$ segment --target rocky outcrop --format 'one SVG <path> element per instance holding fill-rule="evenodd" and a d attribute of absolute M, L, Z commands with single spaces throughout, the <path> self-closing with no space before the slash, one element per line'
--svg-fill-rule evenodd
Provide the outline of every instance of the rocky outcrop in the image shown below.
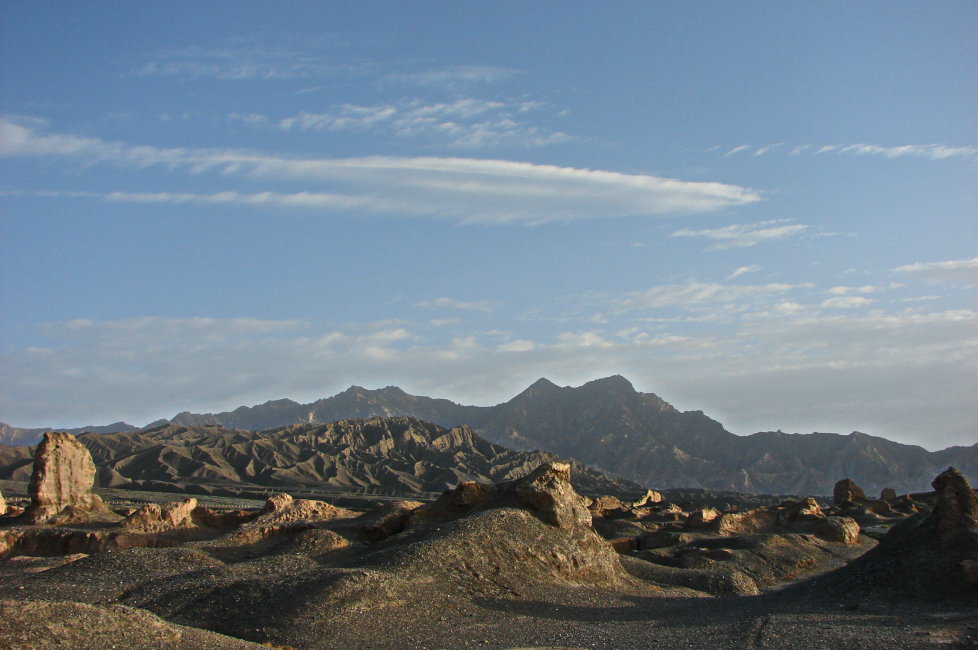
<path fill-rule="evenodd" d="M 836 505 L 841 507 L 853 504 L 865 502 L 867 498 L 863 490 L 850 478 L 845 478 L 836 483 L 833 490 L 833 500 Z"/>
<path fill-rule="evenodd" d="M 67 508 L 67 516 L 60 517 L 59 523 L 70 523 L 90 517 L 112 515 L 109 510 L 98 496 L 91 492 L 97 470 L 88 449 L 69 432 L 56 433 L 46 433 L 35 454 L 33 470 L 29 486 L 31 505 L 27 512 L 28 519 L 33 523 L 45 523 L 62 514 Z"/>
<path fill-rule="evenodd" d="M 7 510 L 6 502 L 5 501 L 2 495 L 2 493 L 0 493 L 0 515 L 2 515 L 6 514 Z"/>
<path fill-rule="evenodd" d="M 973 489 L 959 471 L 952 467 L 936 477 L 932 484 L 937 494 L 937 502 L 930 516 L 930 522 L 936 532 L 940 543 L 944 544 L 960 534 L 978 529 L 978 500 Z"/>
<path fill-rule="evenodd" d="M 636 508 L 647 506 L 659 503 L 663 501 L 663 496 L 661 492 L 653 490 L 647 490 L 645 494 L 638 499 L 631 503 L 631 507 Z"/>
<path fill-rule="evenodd" d="M 931 513 L 907 517 L 883 536 L 877 546 L 847 566 L 812 583 L 790 589 L 802 594 L 836 598 L 903 601 L 943 600 L 963 598 L 972 603 L 978 593 L 978 502 L 967 480 L 955 468 L 949 468 L 934 479 L 936 503 Z"/>
<path fill-rule="evenodd" d="M 853 546 L 858 543 L 861 529 L 858 523 L 850 517 L 836 516 L 824 518 L 815 529 L 817 535 L 824 540 L 843 544 L 849 546 Z"/>
<path fill-rule="evenodd" d="M 193 512 L 197 505 L 197 501 L 194 497 L 181 502 L 175 502 L 163 504 L 150 503 L 143 506 L 119 523 L 122 529 L 129 531 L 148 533 L 156 533 L 178 529 L 194 527 Z"/>
<path fill-rule="evenodd" d="M 99 467 L 98 477 L 102 487 L 131 487 L 153 491 L 186 492 L 190 494 L 217 494 L 216 490 L 265 491 L 270 487 L 286 492 L 317 485 L 356 494 L 434 496 L 465 481 L 496 483 L 522 477 L 542 463 L 559 459 L 540 451 L 517 452 L 486 441 L 464 425 L 448 429 L 412 418 L 394 417 L 339 421 L 328 424 L 302 424 L 264 432 L 234 430 L 216 426 L 176 426 L 168 424 L 138 432 L 80 436 L 79 440 L 88 446 Z M 574 463 L 575 489 L 586 494 L 614 494 L 630 499 L 644 491 L 643 485 L 610 478 L 595 470 Z M 0 448 L 0 478 L 4 477 L 5 456 Z M 24 461 L 11 455 L 9 465 Z"/>
<path fill-rule="evenodd" d="M 893 488 L 882 488 L 881 493 L 880 500 L 888 501 L 893 501 L 897 499 L 897 491 Z"/>

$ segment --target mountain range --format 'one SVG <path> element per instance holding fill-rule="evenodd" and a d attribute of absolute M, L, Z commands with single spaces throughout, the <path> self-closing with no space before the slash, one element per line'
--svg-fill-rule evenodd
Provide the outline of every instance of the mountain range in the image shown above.
<path fill-rule="evenodd" d="M 542 464 L 563 460 L 540 451 L 515 451 L 482 439 L 466 426 L 448 429 L 410 417 L 376 418 L 338 420 L 327 424 L 296 424 L 261 432 L 231 429 L 218 425 L 190 425 L 164 424 L 144 430 L 101 434 L 87 433 L 77 437 L 89 450 L 98 468 L 97 482 L 101 486 L 173 491 L 206 492 L 224 489 L 234 492 L 270 488 L 319 492 L 331 489 L 354 494 L 396 493 L 434 496 L 465 481 L 493 483 L 521 478 Z M 636 483 L 609 477 L 572 460 L 574 489 L 591 496 L 612 495 L 634 500 L 646 490 Z M 34 460 L 29 447 L 0 447 L 0 480 L 29 480 Z"/>
<path fill-rule="evenodd" d="M 369 390 L 355 385 L 337 395 L 306 404 L 284 399 L 222 413 L 193 414 L 185 411 L 170 419 L 169 424 L 186 427 L 219 425 L 239 430 L 267 430 L 295 424 L 327 423 L 348 418 L 408 416 L 450 428 L 466 424 L 482 438 L 514 450 L 541 450 L 580 461 L 599 470 L 655 488 L 689 487 L 771 494 L 830 494 L 836 480 L 849 477 L 871 494 L 889 486 L 900 492 L 927 491 L 931 478 L 952 464 L 973 482 L 978 478 L 978 443 L 969 447 L 952 447 L 936 452 L 857 432 L 846 435 L 831 433 L 789 434 L 778 431 L 737 436 L 698 410 L 681 412 L 654 394 L 638 392 L 623 376 L 612 376 L 575 387 L 562 387 L 542 378 L 507 402 L 488 407 L 461 405 L 448 400 L 411 395 L 396 387 Z M 10 435 L 4 442 L 17 444 Z M 30 443 L 21 436 L 19 444 Z"/>

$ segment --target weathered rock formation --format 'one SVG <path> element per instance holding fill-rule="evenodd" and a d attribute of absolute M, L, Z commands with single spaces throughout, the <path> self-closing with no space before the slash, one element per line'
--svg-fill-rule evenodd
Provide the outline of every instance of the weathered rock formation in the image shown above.
<path fill-rule="evenodd" d="M 112 515 L 109 510 L 98 496 L 92 493 L 96 471 L 95 465 L 87 448 L 70 433 L 46 433 L 35 454 L 33 470 L 29 486 L 31 505 L 27 512 L 28 519 L 34 523 L 44 523 L 65 514 L 60 520 L 65 523 L 93 516 Z"/>
<path fill-rule="evenodd" d="M 0 493 L 0 515 L 2 515 L 6 514 L 7 510 L 6 502 L 5 501 L 2 495 L 2 493 Z"/>
<path fill-rule="evenodd" d="M 520 478 L 544 462 L 557 461 L 556 457 L 539 451 L 518 452 L 487 442 L 464 425 L 448 429 L 412 418 L 399 417 L 340 421 L 328 424 L 302 424 L 266 432 L 242 431 L 213 426 L 186 427 L 165 425 L 141 432 L 81 436 L 79 440 L 89 447 L 99 469 L 100 486 L 208 494 L 217 490 L 266 491 L 270 486 L 284 492 L 315 489 L 364 494 L 436 495 L 464 481 L 494 483 Z M 629 481 L 610 479 L 596 470 L 574 464 L 575 489 L 584 494 L 615 494 L 631 499 L 645 488 Z M 24 460 L 10 454 L 10 467 Z M 0 464 L 5 457 L 0 448 Z M 5 476 L 0 465 L 0 478 Z"/>
<path fill-rule="evenodd" d="M 792 592 L 835 598 L 908 601 L 937 600 L 978 597 L 978 500 L 966 479 L 955 468 L 949 468 L 934 479 L 932 484 L 936 491 L 936 504 L 929 514 L 922 513 L 908 518 L 893 527 L 880 541 L 879 545 L 847 566 L 818 580 L 792 588 Z"/>
<path fill-rule="evenodd" d="M 867 498 L 863 490 L 851 479 L 845 478 L 836 483 L 833 490 L 833 501 L 838 506 L 844 506 L 867 501 Z"/>

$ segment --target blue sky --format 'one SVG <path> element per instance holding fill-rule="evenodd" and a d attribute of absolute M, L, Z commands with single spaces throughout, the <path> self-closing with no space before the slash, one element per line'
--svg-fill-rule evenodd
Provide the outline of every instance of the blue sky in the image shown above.
<path fill-rule="evenodd" d="M 702 410 L 735 431 L 862 431 L 932 448 L 978 441 L 976 342 L 978 111 L 978 7 L 973 2 L 749 3 L 420 2 L 416 3 L 105 3 L 5 3 L 0 12 L 0 420 L 19 426 L 79 426 L 123 419 L 138 425 L 185 410 L 213 411 L 285 397 L 307 402 L 357 383 L 487 405 L 506 400 L 540 376 L 571 386 L 617 372 L 682 409 Z"/>

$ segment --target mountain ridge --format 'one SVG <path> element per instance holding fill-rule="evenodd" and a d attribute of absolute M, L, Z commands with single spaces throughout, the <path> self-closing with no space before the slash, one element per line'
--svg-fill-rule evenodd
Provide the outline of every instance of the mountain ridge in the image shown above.
<path fill-rule="evenodd" d="M 182 426 L 219 425 L 235 429 L 264 430 L 295 424 L 325 423 L 351 418 L 408 416 L 449 428 L 466 424 L 487 440 L 518 451 L 542 450 L 578 460 L 598 470 L 656 488 L 687 487 L 775 494 L 829 494 L 836 480 L 851 477 L 870 494 L 889 486 L 904 493 L 926 490 L 931 477 L 953 464 L 972 480 L 978 479 L 978 444 L 933 451 L 857 432 L 851 434 L 760 432 L 745 436 L 734 435 L 701 411 L 680 411 L 655 394 L 637 392 L 627 378 L 615 375 L 564 388 L 543 377 L 509 400 L 494 406 L 466 406 L 444 399 L 411 395 L 396 386 L 369 389 L 354 385 L 336 395 L 305 404 L 283 399 L 221 413 L 178 413 L 169 423 Z"/>

